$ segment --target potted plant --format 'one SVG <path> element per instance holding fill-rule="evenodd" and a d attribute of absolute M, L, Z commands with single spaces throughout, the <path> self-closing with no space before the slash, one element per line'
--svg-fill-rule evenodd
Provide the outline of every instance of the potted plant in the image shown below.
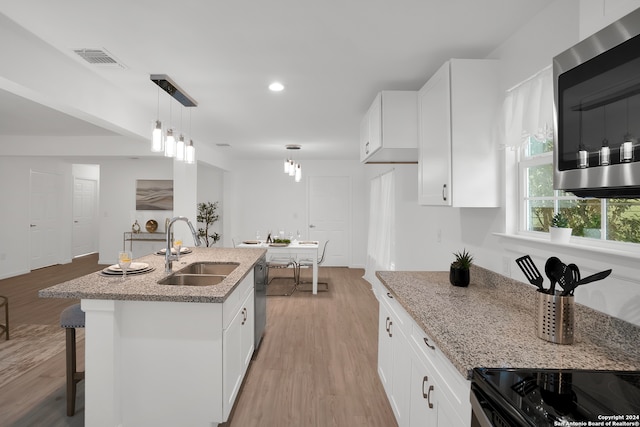
<path fill-rule="evenodd" d="M 565 215 L 559 212 L 553 216 L 551 226 L 549 229 L 550 237 L 551 242 L 563 243 L 568 243 L 572 234 L 572 230 L 569 226 L 568 219 Z"/>
<path fill-rule="evenodd" d="M 209 234 L 209 228 L 219 219 L 219 215 L 217 214 L 218 202 L 213 203 L 209 202 L 203 203 L 199 203 L 198 206 L 197 222 L 204 224 L 204 227 L 198 228 L 198 236 L 203 240 L 207 248 L 219 241 L 221 237 L 219 233 L 213 231 L 213 234 Z"/>
<path fill-rule="evenodd" d="M 454 253 L 455 261 L 451 263 L 450 270 L 450 283 L 455 286 L 465 287 L 469 285 L 470 281 L 470 268 L 473 262 L 473 256 L 464 248 L 463 251 Z"/>

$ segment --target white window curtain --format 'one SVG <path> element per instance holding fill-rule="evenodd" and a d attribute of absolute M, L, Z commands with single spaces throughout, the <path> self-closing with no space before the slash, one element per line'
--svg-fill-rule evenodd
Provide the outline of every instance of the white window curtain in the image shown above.
<path fill-rule="evenodd" d="M 528 141 L 528 137 L 532 135 L 541 141 L 553 138 L 553 94 L 552 67 L 548 66 L 531 77 L 508 90 L 503 106 L 503 119 L 502 123 L 504 127 L 502 134 L 503 146 L 519 148 Z"/>
<path fill-rule="evenodd" d="M 380 270 L 395 270 L 395 264 L 394 256 L 395 250 L 395 175 L 393 170 L 392 170 L 371 180 L 370 193 L 370 206 L 368 240 L 367 249 L 367 257 L 365 269 L 365 279 L 371 281 L 375 276 L 375 271 Z"/>

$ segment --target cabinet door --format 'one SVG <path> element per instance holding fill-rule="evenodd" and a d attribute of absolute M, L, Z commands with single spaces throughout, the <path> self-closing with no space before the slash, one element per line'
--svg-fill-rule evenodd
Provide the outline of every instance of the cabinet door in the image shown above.
<path fill-rule="evenodd" d="M 381 93 L 378 93 L 367 114 L 368 118 L 368 133 L 369 137 L 368 144 L 365 151 L 366 157 L 370 156 L 382 147 L 382 97 Z"/>
<path fill-rule="evenodd" d="M 386 393 L 399 426 L 408 426 L 409 397 L 410 355 L 410 349 L 408 340 L 402 332 L 399 323 L 385 303 L 380 302 L 379 333 L 378 371 Z"/>
<path fill-rule="evenodd" d="M 243 305 L 244 315 L 242 309 L 240 314 L 244 316 L 241 323 L 241 346 L 243 367 L 242 370 L 242 377 L 244 377 L 244 373 L 248 367 L 254 352 L 254 334 L 255 330 L 254 325 L 255 314 L 254 307 L 254 291 L 252 290 L 247 297 Z"/>
<path fill-rule="evenodd" d="M 391 393 L 391 380 L 393 360 L 392 335 L 389 331 L 393 321 L 390 313 L 385 304 L 380 301 L 379 308 L 378 356 L 378 372 L 382 383 L 388 397 Z"/>
<path fill-rule="evenodd" d="M 411 360 L 410 395 L 410 427 L 434 427 L 438 425 L 438 411 L 436 399 L 436 387 L 432 370 L 427 368 L 424 362 L 414 356 Z"/>
<path fill-rule="evenodd" d="M 242 326 L 244 307 L 235 314 L 227 329 L 223 330 L 223 414 L 225 421 L 228 417 L 239 389 L 241 382 L 243 370 L 242 345 Z"/>
<path fill-rule="evenodd" d="M 419 203 L 425 205 L 440 205 L 447 206 L 451 205 L 451 111 L 450 88 L 450 65 L 447 61 L 423 87 L 418 95 L 419 133 L 419 165 L 418 169 L 419 189 Z"/>

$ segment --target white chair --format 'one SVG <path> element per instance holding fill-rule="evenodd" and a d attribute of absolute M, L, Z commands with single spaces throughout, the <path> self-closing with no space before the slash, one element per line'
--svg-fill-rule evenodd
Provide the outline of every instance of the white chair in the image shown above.
<path fill-rule="evenodd" d="M 302 284 L 308 284 L 313 282 L 311 281 L 301 281 L 300 278 L 301 272 L 300 268 L 312 268 L 313 264 L 313 259 L 307 258 L 302 258 L 297 260 L 296 287 Z M 317 261 L 318 268 L 324 261 L 325 259 L 327 244 L 329 243 L 329 239 L 324 244 L 322 252 L 320 256 Z M 322 282 L 318 281 L 318 285 L 325 285 L 325 289 L 321 289 L 318 286 L 318 291 L 328 291 L 328 282 Z M 304 291 L 308 291 L 305 288 Z M 311 289 L 308 290 L 311 291 Z"/>
<path fill-rule="evenodd" d="M 268 272 L 267 275 L 267 296 L 289 296 L 295 292 L 297 284 L 297 278 L 296 273 L 298 269 L 296 262 L 292 257 L 282 256 L 271 256 L 267 261 Z M 293 277 L 289 278 L 285 277 L 275 277 L 269 278 L 271 268 L 272 269 L 281 269 L 288 268 L 293 266 Z M 283 290 L 276 290 L 272 283 L 275 280 L 292 280 L 291 286 L 286 288 Z"/>

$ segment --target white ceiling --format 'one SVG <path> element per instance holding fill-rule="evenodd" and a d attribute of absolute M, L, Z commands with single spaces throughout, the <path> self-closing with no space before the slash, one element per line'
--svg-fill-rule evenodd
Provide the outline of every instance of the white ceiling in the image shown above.
<path fill-rule="evenodd" d="M 197 108 L 182 110 L 183 130 L 188 131 L 190 114 L 192 135 L 198 144 L 231 144 L 229 152 L 240 158 L 272 158 L 285 156 L 284 144 L 302 144 L 302 150 L 296 156 L 302 159 L 358 158 L 359 122 L 379 90 L 417 90 L 447 58 L 484 58 L 552 0 L 261 0 L 181 0 L 115 0 L 107 1 L 65 0 L 0 0 L 0 12 L 53 47 L 128 93 L 134 101 L 145 108 L 150 121 L 156 118 L 157 88 L 149 79 L 149 74 L 167 74 L 199 103 Z M 110 135 L 110 131 L 0 90 L 0 135 Z M 73 53 L 74 48 L 104 48 L 125 65 L 124 69 L 99 68 L 85 62 Z M 170 97 L 163 92 L 160 99 L 161 118 L 168 123 Z M 286 88 L 282 93 L 270 93 L 266 86 L 274 80 L 282 81 Z M 173 125 L 180 127 L 180 105 L 174 101 L 171 108 Z"/>

